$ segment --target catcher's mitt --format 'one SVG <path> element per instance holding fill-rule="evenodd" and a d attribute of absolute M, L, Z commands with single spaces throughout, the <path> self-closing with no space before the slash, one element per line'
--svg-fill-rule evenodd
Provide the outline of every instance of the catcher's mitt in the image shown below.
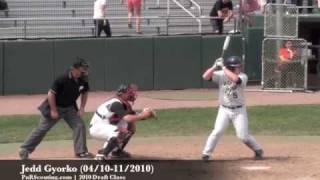
<path fill-rule="evenodd" d="M 156 110 L 154 110 L 150 108 L 144 108 L 143 111 L 146 112 L 147 112 L 148 116 L 147 118 L 150 119 L 148 118 L 152 118 L 157 119 L 157 115 L 155 111 Z"/>

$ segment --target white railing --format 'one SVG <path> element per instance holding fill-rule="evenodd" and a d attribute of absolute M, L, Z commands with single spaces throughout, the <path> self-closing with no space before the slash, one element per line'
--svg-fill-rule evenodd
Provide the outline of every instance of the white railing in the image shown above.
<path fill-rule="evenodd" d="M 95 27 L 93 23 L 93 19 L 89 17 L 68 17 L 70 18 L 62 17 L 45 17 L 41 18 L 0 18 L 0 39 L 20 39 L 55 38 L 63 38 L 86 37 L 95 37 Z M 145 16 L 141 18 L 143 23 L 142 26 L 144 33 L 143 35 L 154 35 L 189 34 L 195 34 L 199 32 L 193 30 L 192 26 L 198 28 L 198 25 L 194 24 L 189 24 L 190 28 L 170 27 L 170 34 L 169 29 L 168 22 L 173 19 L 177 19 L 181 21 L 188 19 L 195 19 L 192 17 L 186 17 L 188 16 L 180 17 L 154 16 Z M 127 17 L 108 17 L 109 22 L 114 22 L 114 24 L 111 23 L 111 29 L 114 36 L 138 35 L 134 32 L 127 28 Z M 209 25 L 206 25 L 207 29 L 209 28 Z M 40 24 L 45 23 L 45 26 Z M 61 23 L 64 25 L 59 25 Z"/>
<path fill-rule="evenodd" d="M 191 7 L 196 7 L 198 11 L 198 15 L 197 16 L 193 14 L 190 10 L 186 8 L 177 0 L 171 0 L 172 2 L 173 2 L 189 15 L 197 21 L 199 25 L 198 28 L 198 32 L 201 33 L 202 33 L 202 22 L 200 16 L 201 18 L 202 11 L 200 5 L 193 0 L 187 0 L 191 3 Z M 170 16 L 170 0 L 168 0 L 167 1 L 167 16 Z"/>
<path fill-rule="evenodd" d="M 42 17 L 40 18 L 0 18 L 0 39 L 26 39 L 49 38 L 64 38 L 87 37 L 95 37 L 95 29 L 92 17 Z M 178 16 L 174 17 L 164 16 L 143 16 L 141 19 L 143 23 L 141 24 L 143 32 L 143 36 L 148 35 L 165 35 L 188 34 L 198 34 L 198 24 L 190 23 L 180 26 L 179 23 L 171 26 L 168 25 L 170 21 L 175 20 L 183 22 L 186 20 L 194 20 L 195 18 L 188 16 Z M 110 23 L 113 36 L 137 36 L 134 30 L 127 28 L 127 17 L 107 17 Z M 200 25 L 203 31 L 202 33 L 212 33 L 211 25 L 202 23 Z M 224 25 L 226 31 L 235 29 L 236 20 L 234 24 L 230 23 Z M 208 22 L 208 20 L 217 17 L 205 17 L 203 16 L 198 18 L 203 22 Z"/>

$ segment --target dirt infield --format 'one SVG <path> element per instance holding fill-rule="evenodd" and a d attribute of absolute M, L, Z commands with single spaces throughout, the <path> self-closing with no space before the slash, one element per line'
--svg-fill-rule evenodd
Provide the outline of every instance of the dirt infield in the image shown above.
<path fill-rule="evenodd" d="M 258 136 L 256 137 L 263 146 L 265 151 L 266 159 L 261 161 L 256 161 L 252 159 L 252 152 L 237 139 L 233 136 L 224 136 L 217 147 L 214 154 L 214 166 L 219 168 L 219 174 L 223 174 L 223 179 L 230 180 L 273 180 L 277 179 L 282 180 L 316 180 L 320 179 L 319 166 L 320 168 L 320 145 L 319 147 L 320 137 L 308 137 Z M 133 159 L 163 160 L 168 159 L 199 159 L 204 142 L 206 137 L 203 136 L 199 137 L 164 137 L 134 138 L 129 144 L 127 148 L 133 156 Z M 42 142 L 36 151 L 31 156 L 32 159 L 73 159 L 72 141 L 48 141 Z M 0 144 L 0 149 L 4 150 L 0 154 L 0 159 L 17 159 L 17 151 L 19 144 Z M 92 152 L 96 152 L 100 147 L 102 142 L 93 140 L 89 140 L 89 147 Z"/>
<path fill-rule="evenodd" d="M 320 137 L 288 137 L 264 136 L 256 137 L 263 146 L 265 151 L 266 159 L 261 161 L 256 161 L 252 160 L 252 153 L 238 140 L 233 136 L 224 136 L 218 145 L 214 155 L 215 165 L 219 166 L 223 169 L 224 179 L 239 179 L 248 180 L 255 179 L 272 180 L 276 179 L 287 180 L 313 180 L 320 179 Z M 135 159 L 199 159 L 206 137 L 203 136 L 199 137 L 164 137 L 134 138 L 127 148 L 133 155 Z M 251 87 L 246 91 L 247 103 L 248 106 L 263 105 L 296 104 L 320 104 L 320 92 L 308 93 L 275 93 L 254 91 L 257 87 Z M 138 109 L 147 106 L 157 109 L 187 107 L 212 107 L 217 106 L 217 99 L 213 98 L 206 100 L 201 97 L 199 100 L 173 100 L 153 98 L 152 92 L 141 92 L 138 100 L 134 106 Z M 0 115 L 21 114 L 37 114 L 36 106 L 42 101 L 45 95 L 33 95 L 31 96 L 12 96 L 0 97 Z M 73 158 L 72 147 L 72 141 L 57 141 L 53 142 L 42 142 L 39 147 L 31 156 L 31 158 L 38 159 L 58 159 Z M 0 144 L 0 159 L 17 159 L 17 151 L 20 144 Z M 90 94 L 90 98 L 88 102 L 87 111 L 95 111 L 95 109 L 104 99 L 113 94 L 112 92 L 96 92 Z M 89 145 L 90 151 L 95 152 L 101 147 L 101 142 L 89 140 Z M 217 93 L 216 91 L 208 90 L 187 90 L 195 94 L 204 93 Z M 177 93 L 181 93 L 185 91 L 177 91 Z"/>
<path fill-rule="evenodd" d="M 199 100 L 190 100 L 190 98 L 184 98 L 187 100 L 180 100 L 183 98 L 179 96 L 179 100 L 171 99 L 159 99 L 159 96 L 153 99 L 153 94 L 165 92 L 167 91 L 144 91 L 139 93 L 139 97 L 134 106 L 137 109 L 141 109 L 144 107 L 148 106 L 155 109 L 165 109 L 186 107 L 184 108 L 193 107 L 213 107 L 217 106 L 218 102 L 217 98 L 208 97 L 209 100 L 204 100 L 203 96 L 200 97 L 195 95 L 203 93 L 206 94 L 212 93 L 217 95 L 217 90 L 207 89 L 193 89 L 189 90 L 178 90 L 174 91 L 176 94 L 188 92 L 187 95 L 193 94 Z M 263 92 L 259 91 L 259 87 L 253 86 L 247 89 L 246 94 L 246 102 L 248 106 L 266 105 L 297 104 L 320 104 L 320 91 L 311 93 L 298 92 L 292 93 L 285 93 Z M 38 114 L 37 106 L 43 101 L 46 95 L 20 95 L 16 96 L 0 96 L 0 115 L 27 114 Z M 88 101 L 86 108 L 86 112 L 94 112 L 98 106 L 107 98 L 113 95 L 115 92 L 91 92 Z"/>

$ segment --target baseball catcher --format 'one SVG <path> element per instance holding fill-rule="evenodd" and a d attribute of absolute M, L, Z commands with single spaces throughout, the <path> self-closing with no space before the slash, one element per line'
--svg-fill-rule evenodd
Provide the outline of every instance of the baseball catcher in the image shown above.
<path fill-rule="evenodd" d="M 147 119 L 156 118 L 155 112 L 150 108 L 145 108 L 139 113 L 133 111 L 132 107 L 137 97 L 137 93 L 138 89 L 137 85 L 133 84 L 126 85 L 122 83 L 117 90 L 116 95 L 105 102 L 99 106 L 97 110 L 94 114 L 92 118 L 90 123 L 90 127 L 89 131 L 91 136 L 97 139 L 104 140 L 105 142 L 103 146 L 96 155 L 96 160 L 106 160 L 112 158 L 129 158 L 132 156 L 127 152 L 123 150 L 127 144 L 136 131 L 135 123 L 138 121 Z"/>

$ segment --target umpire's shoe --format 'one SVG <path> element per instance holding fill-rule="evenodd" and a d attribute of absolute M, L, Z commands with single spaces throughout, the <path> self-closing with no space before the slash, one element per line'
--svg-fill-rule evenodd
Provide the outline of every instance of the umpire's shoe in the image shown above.
<path fill-rule="evenodd" d="M 20 159 L 23 160 L 28 160 L 29 158 L 29 152 L 25 149 L 21 148 L 23 149 L 20 149 L 19 154 Z"/>
<path fill-rule="evenodd" d="M 257 160 L 263 160 L 264 157 L 263 156 L 264 153 L 262 149 L 258 149 L 260 150 L 255 150 L 255 154 L 254 159 Z"/>

